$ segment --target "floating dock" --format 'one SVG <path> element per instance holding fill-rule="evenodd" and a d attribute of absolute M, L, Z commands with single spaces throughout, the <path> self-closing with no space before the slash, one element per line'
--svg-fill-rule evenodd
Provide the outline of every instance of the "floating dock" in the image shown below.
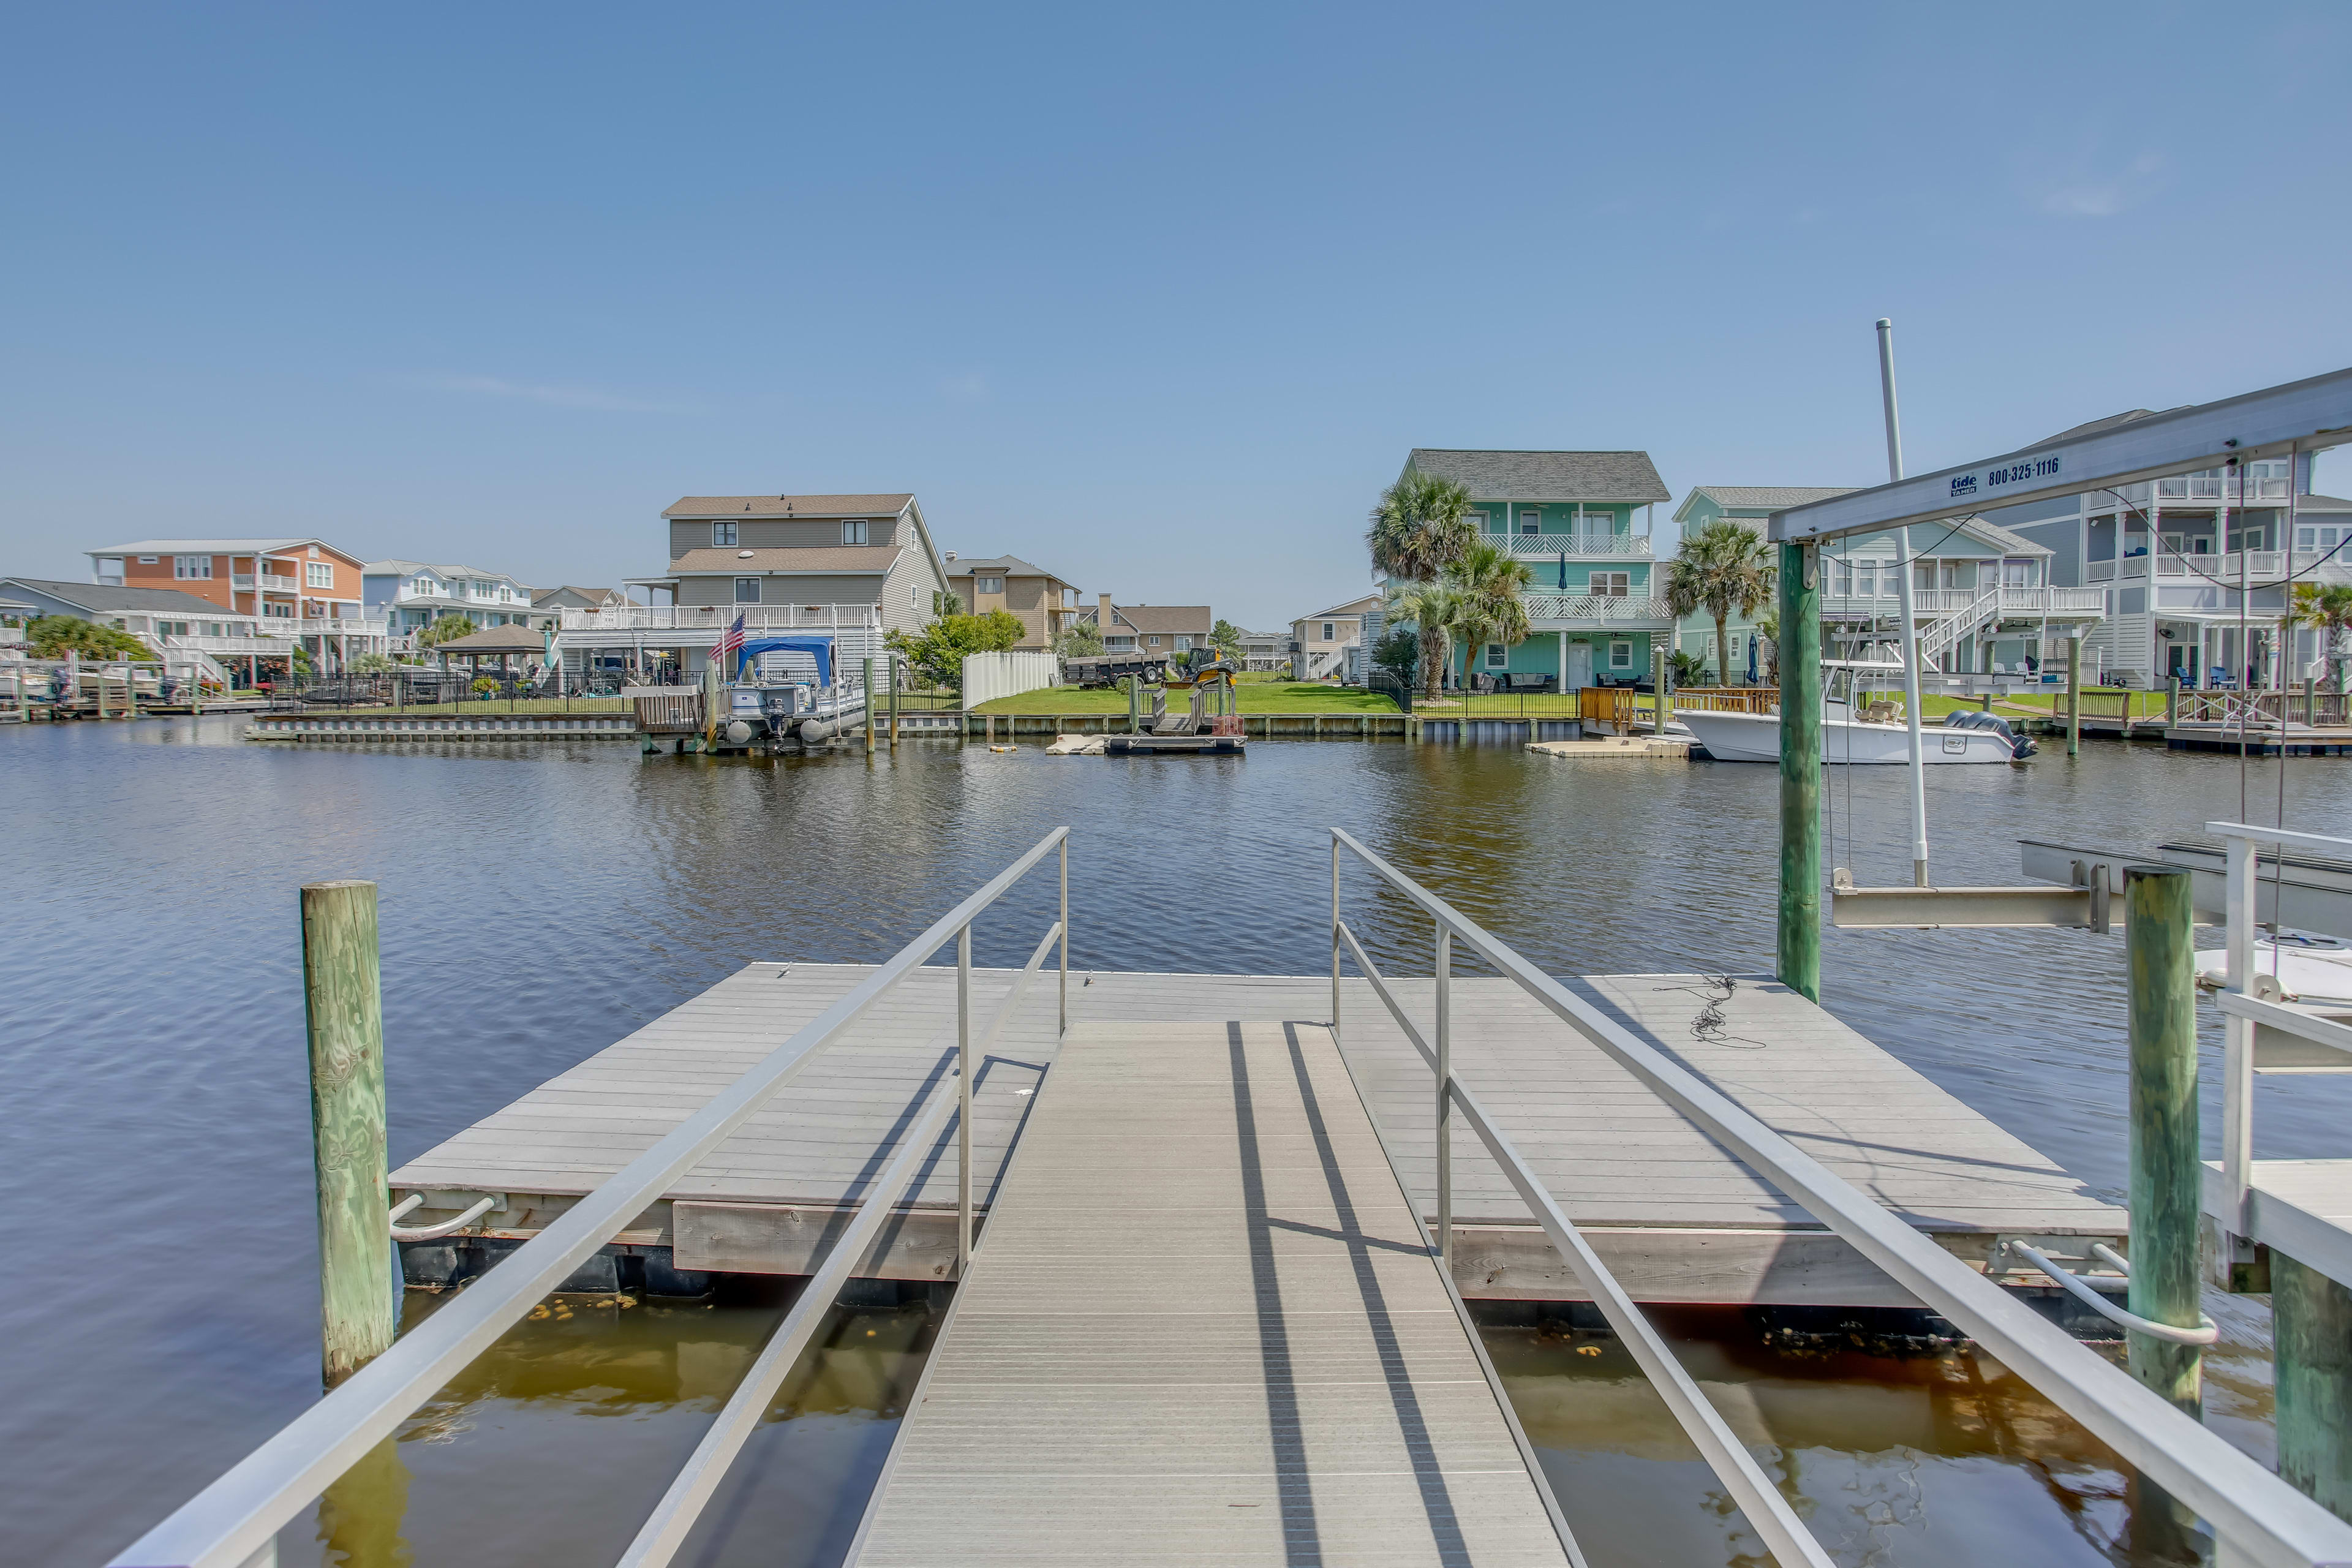
<path fill-rule="evenodd" d="M 1465 976 L 1454 981 L 1455 1072 L 1486 1100 L 1548 1187 L 1635 1299 L 1649 1301 L 1906 1307 L 1916 1300 L 1591 1044 L 1505 979 Z M 2043 1281 L 1995 1252 L 2004 1237 L 2116 1240 L 2126 1218 L 2053 1163 L 1809 1002 L 1771 981 L 1664 974 L 1591 978 L 1580 986 L 1637 1036 L 1675 1058 L 1824 1164 L 1964 1259 L 2010 1269 L 2013 1284 Z M 394 1196 L 426 1195 L 415 1225 L 454 1217 L 486 1193 L 502 1201 L 474 1234 L 406 1247 L 411 1282 L 434 1285 L 484 1266 L 593 1189 L 870 973 L 856 964 L 754 963 L 393 1173 Z M 618 1258 L 688 1273 L 808 1273 L 884 1165 L 925 1092 L 952 1068 L 955 971 L 937 966 L 914 972 L 778 1097 L 617 1237 L 584 1289 L 607 1288 Z M 1328 1026 L 1329 978 L 1073 972 L 1071 1025 Z M 1456 1127 L 1454 1278 L 1465 1298 L 1578 1300 L 1586 1293 L 1496 1166 Z M 1363 981 L 1343 982 L 1340 1041 L 1421 1214 L 1435 1218 L 1429 1072 Z M 982 1229 L 1057 1049 L 1054 1000 L 1039 988 L 1012 1018 L 975 1081 L 974 1184 Z M 856 1270 L 861 1277 L 935 1283 L 955 1279 L 956 1156 L 946 1141 Z M 1010 991 L 1016 971 L 975 970 L 973 1012 L 985 1017 Z M 1106 1228 L 1099 1257 L 1067 1256 L 1070 1281 L 1115 1265 L 1122 1242 Z M 1089 1187 L 1075 1168 L 1051 1207 L 1085 1208 Z M 1423 1016 L 1433 1005 L 1432 981 L 1391 983 Z"/>

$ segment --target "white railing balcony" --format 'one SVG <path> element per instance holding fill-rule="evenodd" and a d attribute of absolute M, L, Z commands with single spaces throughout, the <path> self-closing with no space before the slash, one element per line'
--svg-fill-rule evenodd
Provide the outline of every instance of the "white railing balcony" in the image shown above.
<path fill-rule="evenodd" d="M 2290 498 L 2290 481 L 2284 478 L 2247 478 L 2236 486 L 2221 476 L 2177 476 L 2155 480 L 2155 500 L 2177 500 L 2252 503 L 2262 501 L 2283 500 Z"/>
<path fill-rule="evenodd" d="M 747 633 L 796 629 L 811 631 L 872 628 L 878 620 L 877 605 L 865 603 L 849 605 L 783 605 L 634 606 L 623 610 L 562 610 L 560 629 L 566 633 L 662 631 L 723 632 L 740 614 Z"/>
<path fill-rule="evenodd" d="M 1663 598 L 1539 593 L 1522 595 L 1531 622 L 1542 623 L 1543 629 L 1569 629 L 1557 623 L 1575 623 L 1597 626 L 1626 626 L 1637 623 L 1671 623 L 1673 616 Z"/>
<path fill-rule="evenodd" d="M 283 657 L 287 649 L 282 639 L 261 637 L 190 635 L 163 637 L 161 640 L 165 649 L 173 653 L 198 653 L 214 656 Z"/>
<path fill-rule="evenodd" d="M 2158 574 L 2164 577 L 2190 577 L 2202 575 L 2234 584 L 2242 573 L 2252 582 L 2263 582 L 2280 575 L 2288 570 L 2286 552 L 2257 550 L 2214 554 L 2178 554 L 2168 551 L 2158 561 Z M 2302 558 L 2305 565 L 2317 562 L 2317 552 Z"/>
<path fill-rule="evenodd" d="M 380 637 L 388 636 L 389 623 L 383 619 L 329 616 L 268 616 L 260 623 L 260 636 L 270 638 L 288 638 L 322 636 L 356 636 Z"/>
<path fill-rule="evenodd" d="M 1517 559 L 1556 560 L 1562 554 L 1573 557 L 1652 559 L 1652 535 L 1645 533 L 1616 533 L 1605 529 L 1512 533 L 1489 532 L 1479 535 L 1482 542 L 1501 546 Z"/>
<path fill-rule="evenodd" d="M 260 577 L 260 585 L 264 591 L 297 593 L 301 590 L 300 581 L 294 577 L 266 574 Z M 232 586 L 250 589 L 255 583 L 251 574 L 236 574 L 232 576 Z"/>

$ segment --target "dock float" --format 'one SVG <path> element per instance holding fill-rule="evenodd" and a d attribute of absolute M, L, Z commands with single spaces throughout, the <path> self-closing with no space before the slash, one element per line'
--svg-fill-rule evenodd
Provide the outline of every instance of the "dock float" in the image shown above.
<path fill-rule="evenodd" d="M 1534 1169 L 1639 1301 L 1907 1307 L 1917 1300 L 1508 980 L 1468 975 L 1453 981 L 1456 1076 L 1487 1098 Z M 2126 1218 L 2053 1162 L 1802 997 L 1768 980 L 1663 974 L 1589 978 L 1577 984 L 1643 1038 L 1681 1061 L 1828 1167 L 1959 1257 L 2021 1286 L 2043 1282 L 1998 1247 L 2007 1237 L 2120 1241 Z M 469 1235 L 406 1248 L 410 1282 L 434 1286 L 476 1271 L 568 1209 L 872 973 L 868 965 L 754 963 L 392 1173 L 395 1201 L 422 1194 L 418 1225 L 454 1217 L 487 1193 L 505 1205 Z M 955 1014 L 953 969 L 917 969 L 781 1095 L 622 1233 L 579 1289 L 604 1289 L 632 1256 L 685 1273 L 805 1274 L 888 1159 L 922 1094 L 951 1065 Z M 1328 978 L 1072 972 L 1072 1025 L 1328 1025 Z M 1586 1291 L 1493 1162 L 1462 1134 L 1455 1137 L 1454 1280 L 1468 1299 L 1581 1300 Z M 1343 1042 L 1424 1219 L 1437 1215 L 1427 1072 L 1363 980 L 1342 984 Z M 975 1079 L 975 1207 L 983 1233 L 1023 1121 L 1059 1051 L 1053 1005 L 1031 997 L 1012 1018 Z M 863 1278 L 944 1283 L 956 1279 L 953 1151 L 920 1174 L 857 1272 Z M 974 1007 L 992 1008 L 1010 992 L 1016 970 L 974 969 Z M 1431 980 L 1391 981 L 1409 1006 L 1433 1006 Z M 1073 1182 L 1063 1201 L 1083 1207 L 1084 1184 Z M 1073 1257 L 1073 1281 L 1093 1265 Z"/>
<path fill-rule="evenodd" d="M 256 720 L 244 732 L 247 740 L 304 742 L 397 742 L 432 741 L 635 740 L 636 721 L 627 714 L 519 714 L 504 715 L 414 717 L 271 717 Z"/>

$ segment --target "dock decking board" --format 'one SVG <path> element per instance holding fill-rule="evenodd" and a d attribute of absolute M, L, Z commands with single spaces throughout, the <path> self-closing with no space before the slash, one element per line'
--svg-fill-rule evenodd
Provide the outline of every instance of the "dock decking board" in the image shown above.
<path fill-rule="evenodd" d="M 1506 980 L 1473 975 L 1455 980 L 1455 1063 L 1552 1191 L 1641 1299 L 1901 1304 L 1910 1300 L 1676 1111 Z M 2126 1218 L 2050 1161 L 1820 1008 L 1767 981 L 1663 975 L 1600 977 L 1579 984 L 1625 1023 L 1840 1174 L 1965 1256 L 1980 1257 L 1995 1234 L 2123 1235 Z M 865 977 L 862 966 L 761 963 L 750 966 L 394 1172 L 396 1189 L 518 1193 L 562 1202 L 591 1190 Z M 954 1048 L 954 971 L 935 965 L 912 974 L 667 1195 L 704 1213 L 723 1205 L 769 1205 L 731 1218 L 719 1252 L 690 1256 L 709 1225 L 684 1226 L 678 1267 L 753 1268 L 768 1226 L 775 1271 L 805 1268 L 807 1214 L 855 1202 L 887 1160 L 908 1110 Z M 1072 972 L 1072 1024 L 1325 1020 L 1328 978 Z M 1476 1246 L 1457 1246 L 1457 1280 L 1466 1295 L 1582 1297 L 1467 1127 L 1456 1122 L 1456 1225 L 1483 1227 Z M 1424 1215 L 1434 1205 L 1429 1073 L 1363 981 L 1344 982 L 1340 1037 Z M 998 1041 L 975 1096 L 975 1186 L 984 1206 L 1056 1045 L 1053 976 L 1042 973 Z M 940 1226 L 950 1226 L 956 1177 L 951 1134 L 916 1186 L 890 1278 L 937 1279 Z M 1010 988 L 1014 972 L 984 969 L 974 974 L 975 1019 L 985 1020 Z M 1429 980 L 1392 982 L 1425 1028 L 1433 1002 Z M 1712 1001 L 1723 1022 L 1701 1039 L 1693 1026 Z M 667 1209 L 646 1226 L 670 1240 Z"/>
<path fill-rule="evenodd" d="M 1565 1564 L 1567 1559 L 1493 1390 L 1325 1028 L 1309 1023 L 1074 1024 L 1007 1174 L 971 1276 L 960 1289 L 864 1522 L 853 1560 L 870 1568 L 940 1563 L 1101 1562 L 1113 1540 L 1120 1562 Z"/>

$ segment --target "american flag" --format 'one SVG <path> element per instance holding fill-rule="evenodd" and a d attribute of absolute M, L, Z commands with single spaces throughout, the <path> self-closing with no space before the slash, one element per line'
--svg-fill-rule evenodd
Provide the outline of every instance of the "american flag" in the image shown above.
<path fill-rule="evenodd" d="M 745 641 L 743 615 L 739 614 L 733 623 L 720 637 L 713 650 L 712 660 L 722 669 L 727 679 L 732 679 L 735 672 L 734 666 L 739 659 Z"/>

